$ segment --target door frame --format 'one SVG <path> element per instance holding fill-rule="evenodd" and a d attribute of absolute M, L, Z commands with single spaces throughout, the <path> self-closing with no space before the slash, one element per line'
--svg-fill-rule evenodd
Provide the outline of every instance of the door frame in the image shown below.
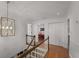
<path fill-rule="evenodd" d="M 66 22 L 50 22 L 52 23 L 48 23 L 48 36 L 49 34 L 49 25 L 52 24 L 64 23 Z M 50 42 L 50 35 L 49 37 L 49 42 Z M 49 43 L 49 44 L 50 44 L 50 43 Z"/>

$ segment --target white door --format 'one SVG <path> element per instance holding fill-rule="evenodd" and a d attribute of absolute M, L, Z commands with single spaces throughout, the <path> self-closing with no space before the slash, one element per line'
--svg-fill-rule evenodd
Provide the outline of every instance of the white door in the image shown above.
<path fill-rule="evenodd" d="M 57 45 L 62 46 L 64 45 L 66 32 L 66 28 L 64 23 L 50 23 L 49 26 L 49 44 Z"/>
<path fill-rule="evenodd" d="M 55 24 L 49 24 L 49 44 L 55 44 L 55 35 L 54 37 L 55 29 Z"/>
<path fill-rule="evenodd" d="M 27 24 L 27 35 L 32 35 L 32 24 Z M 28 36 L 27 38 L 27 42 L 30 43 L 32 39 L 30 38 L 33 38 Z"/>

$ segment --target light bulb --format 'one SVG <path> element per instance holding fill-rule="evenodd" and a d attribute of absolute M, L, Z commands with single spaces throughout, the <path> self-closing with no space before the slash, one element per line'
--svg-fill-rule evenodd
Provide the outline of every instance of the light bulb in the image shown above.
<path fill-rule="evenodd" d="M 5 28 L 8 29 L 8 26 Z"/>
<path fill-rule="evenodd" d="M 12 27 L 9 28 L 12 29 Z"/>
<path fill-rule="evenodd" d="M 5 29 L 4 25 L 3 27 L 2 25 L 2 29 Z"/>

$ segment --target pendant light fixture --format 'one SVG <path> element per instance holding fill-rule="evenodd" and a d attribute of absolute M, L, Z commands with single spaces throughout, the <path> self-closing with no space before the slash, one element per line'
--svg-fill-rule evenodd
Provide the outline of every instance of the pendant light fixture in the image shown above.
<path fill-rule="evenodd" d="M 15 34 L 15 20 L 8 17 L 8 9 L 10 1 L 8 1 L 6 2 L 7 10 L 6 8 L 7 12 L 7 16 L 5 17 L 1 16 L 0 23 L 0 35 L 3 36 L 14 36 Z"/>

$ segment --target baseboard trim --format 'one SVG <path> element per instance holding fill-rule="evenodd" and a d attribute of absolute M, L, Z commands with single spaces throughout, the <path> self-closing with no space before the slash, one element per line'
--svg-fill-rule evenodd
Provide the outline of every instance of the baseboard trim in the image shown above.
<path fill-rule="evenodd" d="M 69 52 L 69 57 L 72 58 L 71 52 L 70 54 Z"/>

